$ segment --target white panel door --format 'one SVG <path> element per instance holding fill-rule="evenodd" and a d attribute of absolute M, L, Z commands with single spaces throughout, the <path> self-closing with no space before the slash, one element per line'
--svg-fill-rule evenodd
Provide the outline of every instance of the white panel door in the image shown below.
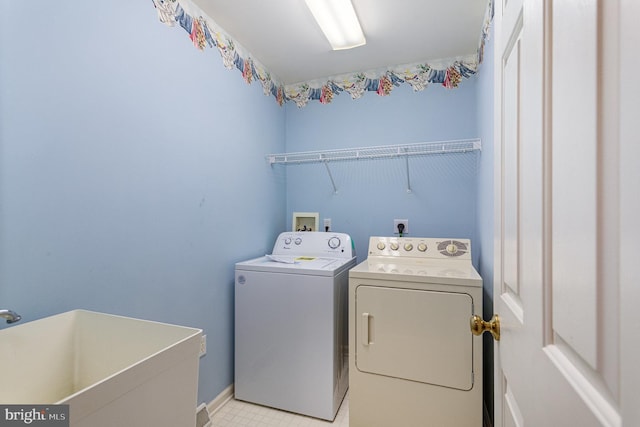
<path fill-rule="evenodd" d="M 640 209 L 637 194 L 640 179 L 635 161 L 640 158 L 640 123 L 636 98 L 640 95 L 637 82 L 640 9 L 634 1 L 497 0 L 495 5 L 496 91 L 495 262 L 494 311 L 501 316 L 502 338 L 495 345 L 495 426 L 638 426 L 639 340 L 639 278 L 637 265 Z M 629 92 L 628 80 L 636 90 Z"/>

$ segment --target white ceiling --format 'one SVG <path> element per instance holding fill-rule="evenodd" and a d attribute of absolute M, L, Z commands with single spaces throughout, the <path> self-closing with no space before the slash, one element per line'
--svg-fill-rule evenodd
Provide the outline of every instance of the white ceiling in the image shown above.
<path fill-rule="evenodd" d="M 431 61 L 475 54 L 479 45 L 487 0 L 352 0 L 367 40 L 367 45 L 348 50 L 333 51 L 302 0 L 191 0 L 211 19 L 285 85 L 314 80 L 342 74 L 378 69 L 389 66 Z"/>

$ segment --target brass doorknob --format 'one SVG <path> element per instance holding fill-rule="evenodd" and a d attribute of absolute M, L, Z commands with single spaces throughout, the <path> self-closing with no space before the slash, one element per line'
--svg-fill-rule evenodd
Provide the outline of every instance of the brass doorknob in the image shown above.
<path fill-rule="evenodd" d="M 492 318 L 489 322 L 484 321 L 481 317 L 477 315 L 473 315 L 470 319 L 470 326 L 471 332 L 475 335 L 480 335 L 486 331 L 490 332 L 495 340 L 498 341 L 500 340 L 500 319 L 498 315 L 494 314 Z"/>

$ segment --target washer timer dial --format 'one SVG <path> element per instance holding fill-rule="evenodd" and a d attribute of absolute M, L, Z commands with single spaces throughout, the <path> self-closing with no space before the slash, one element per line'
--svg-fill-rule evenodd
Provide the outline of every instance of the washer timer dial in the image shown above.
<path fill-rule="evenodd" d="M 339 238 L 334 236 L 335 237 L 330 238 L 328 242 L 328 244 L 331 249 L 335 249 L 339 247 L 341 242 Z"/>

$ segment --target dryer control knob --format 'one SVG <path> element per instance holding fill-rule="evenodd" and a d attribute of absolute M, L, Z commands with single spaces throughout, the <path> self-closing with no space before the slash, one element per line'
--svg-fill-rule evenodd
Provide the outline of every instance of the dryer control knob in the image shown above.
<path fill-rule="evenodd" d="M 450 254 L 454 254 L 456 253 L 458 249 L 456 245 L 454 244 L 449 244 L 448 246 L 447 244 L 446 251 Z"/>
<path fill-rule="evenodd" d="M 411 251 L 413 249 L 413 245 L 410 243 L 408 243 L 404 245 L 404 249 L 407 251 Z"/>
<path fill-rule="evenodd" d="M 329 239 L 328 244 L 331 249 L 335 249 L 339 247 L 341 242 L 340 243 L 340 239 L 337 237 L 333 237 Z"/>
<path fill-rule="evenodd" d="M 427 249 L 427 245 L 423 243 L 420 243 L 418 246 L 418 250 L 422 252 L 425 252 Z"/>
<path fill-rule="evenodd" d="M 296 245 L 300 245 L 302 241 L 302 239 L 298 237 L 299 238 L 296 238 L 294 242 Z"/>
<path fill-rule="evenodd" d="M 377 247 L 378 250 L 384 250 L 386 246 L 384 243 L 385 242 L 378 242 Z"/>
<path fill-rule="evenodd" d="M 395 251 L 399 249 L 399 247 L 398 243 L 394 242 L 393 241 L 390 245 L 391 249 Z"/>
<path fill-rule="evenodd" d="M 286 237 L 284 241 L 286 245 L 287 245 L 291 244 L 292 240 L 290 237 Z"/>

